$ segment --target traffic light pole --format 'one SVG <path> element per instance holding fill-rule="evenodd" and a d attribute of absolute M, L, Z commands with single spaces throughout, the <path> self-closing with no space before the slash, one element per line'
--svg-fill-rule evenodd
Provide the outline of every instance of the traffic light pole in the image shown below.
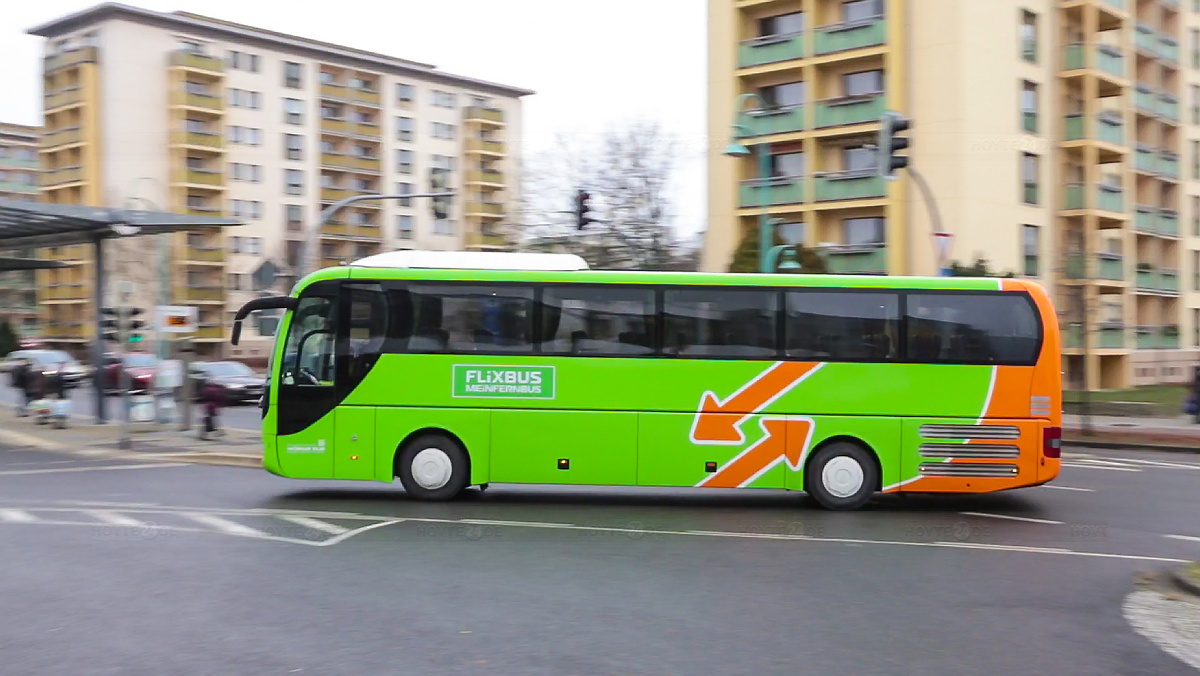
<path fill-rule="evenodd" d="M 395 195 L 376 194 L 372 195 L 355 195 L 335 202 L 322 212 L 316 226 L 307 232 L 304 242 L 304 247 L 301 257 L 301 272 L 297 276 L 297 280 L 317 269 L 315 252 L 317 248 L 313 245 L 319 240 L 320 233 L 333 215 L 348 205 L 361 201 L 390 200 L 421 198 L 453 197 L 457 194 L 453 191 Z"/>

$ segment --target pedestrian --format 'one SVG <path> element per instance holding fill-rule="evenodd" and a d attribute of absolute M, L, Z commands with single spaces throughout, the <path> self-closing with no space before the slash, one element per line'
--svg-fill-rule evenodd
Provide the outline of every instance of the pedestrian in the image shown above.
<path fill-rule="evenodd" d="M 19 414 L 22 418 L 28 414 L 31 401 L 30 392 L 30 380 L 31 376 L 30 361 L 22 357 L 14 364 L 12 372 L 12 386 L 20 392 L 22 403 L 20 407 Z"/>
<path fill-rule="evenodd" d="M 204 428 L 200 438 L 207 440 L 215 435 L 220 436 L 225 435 L 219 428 L 219 414 L 224 402 L 224 391 L 214 380 L 206 379 L 201 383 L 200 398 L 205 411 L 204 422 Z"/>

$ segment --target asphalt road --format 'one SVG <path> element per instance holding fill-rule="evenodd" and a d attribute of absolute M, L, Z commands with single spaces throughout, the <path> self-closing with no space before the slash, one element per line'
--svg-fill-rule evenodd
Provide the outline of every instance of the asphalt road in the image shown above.
<path fill-rule="evenodd" d="M 253 404 L 241 404 L 223 409 L 221 417 L 221 425 L 229 427 L 243 429 L 258 429 L 261 425 L 261 418 L 258 408 Z M 69 391 L 73 409 L 72 416 L 88 423 L 94 419 L 95 411 L 94 390 L 89 384 Z M 21 393 L 9 386 L 7 374 L 2 374 L 0 380 L 0 406 L 14 405 L 22 400 Z M 107 398 L 107 411 L 110 420 L 119 420 L 119 412 L 120 398 L 114 395 Z M 201 415 L 198 405 L 194 410 L 193 420 L 200 421 Z"/>
<path fill-rule="evenodd" d="M 1185 674 L 1194 672 L 1131 630 L 1119 610 L 1137 572 L 1171 566 L 1170 559 L 1200 558 L 1200 456 L 1099 452 L 1071 455 L 1057 485 L 979 498 L 888 498 L 852 514 L 816 511 L 791 494 L 627 489 L 571 489 L 496 486 L 451 504 L 409 502 L 399 485 L 294 482 L 249 469 L 141 462 L 138 458 L 89 460 L 23 449 L 0 450 L 0 604 L 0 634 L 5 674 L 383 674 L 736 674 L 759 673 L 952 674 Z"/>

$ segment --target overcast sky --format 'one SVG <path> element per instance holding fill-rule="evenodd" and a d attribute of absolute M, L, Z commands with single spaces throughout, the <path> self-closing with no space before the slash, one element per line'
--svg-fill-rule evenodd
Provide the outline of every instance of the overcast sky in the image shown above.
<path fill-rule="evenodd" d="M 679 230 L 692 233 L 702 229 L 705 216 L 706 3 L 702 0 L 603 0 L 594 3 L 571 0 L 181 0 L 134 0 L 124 3 L 159 11 L 182 10 L 432 64 L 449 72 L 531 89 L 538 93 L 524 99 L 524 153 L 546 150 L 557 133 L 593 135 L 632 119 L 656 119 L 677 138 L 681 149 L 674 190 Z M 27 124 L 41 124 L 39 65 L 42 39 L 24 34 L 29 27 L 100 3 L 86 0 L 3 0 L 0 15 L 0 121 Z"/>

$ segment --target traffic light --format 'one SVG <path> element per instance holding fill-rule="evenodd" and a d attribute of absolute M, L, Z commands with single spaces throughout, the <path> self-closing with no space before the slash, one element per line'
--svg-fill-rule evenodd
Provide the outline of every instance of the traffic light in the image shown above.
<path fill-rule="evenodd" d="M 899 135 L 909 130 L 913 122 L 894 111 L 887 111 L 882 118 L 878 148 L 878 173 L 887 180 L 896 180 L 896 171 L 909 166 L 909 158 L 908 154 L 896 155 L 897 151 L 906 150 L 910 145 L 910 138 L 906 135 Z"/>
<path fill-rule="evenodd" d="M 103 307 L 101 310 L 101 321 L 102 339 L 108 341 L 119 342 L 120 334 L 120 323 L 117 309 L 110 307 Z"/>
<path fill-rule="evenodd" d="M 575 199 L 574 213 L 578 230 L 582 229 L 588 224 L 595 221 L 590 214 L 591 213 L 590 202 L 591 197 L 589 192 L 581 189 L 576 192 Z"/>
<path fill-rule="evenodd" d="M 431 168 L 430 173 L 430 185 L 432 193 L 441 193 L 447 191 L 447 182 L 446 177 L 447 171 L 443 168 Z M 441 220 L 447 218 L 450 208 L 450 197 L 432 197 L 432 209 L 435 219 Z"/>
<path fill-rule="evenodd" d="M 143 314 L 143 309 L 138 307 L 125 307 L 125 322 L 124 333 L 129 343 L 137 343 L 143 341 L 143 336 L 140 332 L 145 328 L 145 322 L 138 318 Z"/>

